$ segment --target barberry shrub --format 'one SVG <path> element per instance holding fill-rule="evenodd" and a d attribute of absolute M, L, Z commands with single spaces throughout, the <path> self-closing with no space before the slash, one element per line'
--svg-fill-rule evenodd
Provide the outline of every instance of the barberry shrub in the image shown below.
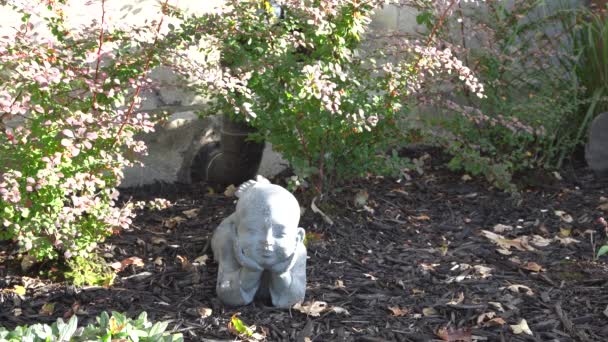
<path fill-rule="evenodd" d="M 466 67 L 447 50 L 435 48 L 436 42 L 431 31 L 425 44 L 403 38 L 398 42 L 408 49 L 396 60 L 389 60 L 373 53 L 363 53 L 362 44 L 374 11 L 390 1 L 329 1 L 244 1 L 228 0 L 220 13 L 186 18 L 179 30 L 174 31 L 175 38 L 182 38 L 185 45 L 197 43 L 197 39 L 215 39 L 221 54 L 218 67 L 222 70 L 216 79 L 207 79 L 200 91 L 217 90 L 221 109 L 236 120 L 246 120 L 259 131 L 251 138 L 268 141 L 290 162 L 298 176 L 311 180 L 317 192 L 328 191 L 330 186 L 356 176 L 392 172 L 403 166 L 385 152 L 405 140 L 399 125 L 400 118 L 409 113 L 409 104 L 415 103 L 423 83 L 440 75 L 462 84 L 475 94 L 483 95 L 483 87 Z M 196 71 L 184 71 L 188 75 L 194 75 Z"/>
<path fill-rule="evenodd" d="M 84 28 L 68 29 L 64 23 L 63 6 L 69 6 L 63 1 L 9 1 L 22 16 L 23 24 L 11 35 L 0 38 L 0 226 L 0 239 L 17 241 L 21 252 L 40 259 L 61 257 L 87 256 L 100 241 L 117 230 L 128 227 L 134 214 L 132 205 L 120 206 L 116 201 L 119 194 L 116 188 L 123 177 L 122 169 L 131 165 L 138 154 L 145 153 L 145 144 L 134 139 L 135 133 L 153 131 L 153 123 L 147 114 L 135 112 L 139 104 L 139 93 L 148 83 L 146 76 L 148 70 L 159 62 L 154 50 L 162 18 L 151 26 L 128 29 L 109 25 L 105 16 L 105 1 L 101 1 L 100 21 Z M 35 19 L 44 21 L 52 35 L 36 34 L 31 23 Z"/>
<path fill-rule="evenodd" d="M 451 46 L 458 58 L 467 62 L 484 85 L 486 97 L 482 100 L 461 87 L 449 87 L 449 94 L 437 90 L 428 92 L 428 99 L 437 108 L 441 108 L 446 115 L 425 118 L 425 140 L 441 145 L 454 156 L 449 165 L 453 169 L 484 177 L 496 187 L 513 192 L 518 190 L 514 176 L 535 169 L 555 170 L 561 167 L 565 159 L 571 156 L 583 138 L 589 121 L 585 118 L 592 99 L 591 94 L 585 94 L 584 79 L 576 74 L 582 67 L 598 71 L 592 75 L 601 75 L 601 69 L 585 61 L 573 40 L 581 35 L 579 8 L 566 8 L 566 2 L 516 0 L 509 2 L 498 0 L 487 0 L 475 5 L 454 2 L 444 9 L 452 12 L 438 34 L 447 46 Z M 422 14 L 420 20 L 429 25 L 437 21 L 442 12 L 431 2 L 418 7 Z M 604 87 L 592 87 L 591 92 Z"/>

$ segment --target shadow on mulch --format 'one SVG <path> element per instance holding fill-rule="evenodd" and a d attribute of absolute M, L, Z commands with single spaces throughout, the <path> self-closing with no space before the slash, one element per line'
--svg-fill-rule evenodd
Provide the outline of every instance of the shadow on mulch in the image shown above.
<path fill-rule="evenodd" d="M 226 327 L 232 315 L 238 312 L 243 322 L 265 333 L 269 341 L 327 341 L 442 341 L 439 332 L 452 327 L 451 342 L 460 333 L 481 341 L 602 341 L 608 336 L 608 267 L 604 258 L 594 262 L 592 241 L 596 249 L 607 240 L 606 233 L 597 219 L 607 213 L 598 208 L 608 189 L 607 183 L 598 183 L 588 171 L 583 169 L 564 171 L 563 180 L 553 180 L 551 185 L 536 184 L 516 198 L 491 189 L 482 181 L 463 181 L 461 177 L 438 166 L 428 166 L 423 175 L 416 175 L 409 181 L 384 178 L 371 178 L 345 186 L 318 205 L 335 221 L 332 227 L 310 209 L 310 203 L 300 203 L 306 208 L 300 225 L 319 238 L 309 244 L 307 301 L 322 301 L 347 310 L 349 315 L 328 310 L 317 317 L 308 316 L 295 310 L 280 310 L 258 303 L 239 308 L 225 308 L 214 296 L 217 266 L 212 259 L 208 241 L 215 227 L 234 210 L 234 199 L 208 190 L 204 184 L 185 186 L 159 185 L 155 188 L 124 192 L 135 199 L 148 199 L 160 196 L 171 200 L 175 206 L 161 211 L 145 211 L 135 220 L 133 230 L 110 238 L 103 247 L 110 262 L 136 256 L 145 260 L 145 267 L 130 266 L 118 275 L 115 285 L 108 289 L 96 287 L 78 289 L 60 284 L 18 276 L 3 268 L 1 286 L 27 285 L 27 294 L 22 297 L 0 293 L 0 322 L 4 327 L 50 321 L 69 313 L 76 302 L 80 321 L 90 319 L 105 310 L 121 311 L 133 316 L 145 310 L 153 320 L 171 320 L 170 328 L 182 332 L 187 340 L 198 341 L 235 340 Z M 482 230 L 492 231 L 497 224 L 512 227 L 501 234 L 510 239 L 527 236 L 506 255 L 497 252 L 498 246 L 481 234 Z M 200 209 L 196 217 L 171 225 L 171 219 L 190 209 Z M 533 334 L 515 334 L 510 326 L 520 323 L 524 318 Z M 353 200 L 361 190 L 368 193 L 367 207 L 356 207 Z M 184 267 L 183 260 L 193 261 L 204 254 L 210 256 L 205 265 Z M 39 313 L 47 302 L 56 304 L 51 316 Z M 559 210 L 572 216 L 572 222 L 559 216 L 554 213 Z M 561 231 L 576 241 L 555 239 Z M 201 316 L 202 308 L 212 308 L 210 317 Z"/>

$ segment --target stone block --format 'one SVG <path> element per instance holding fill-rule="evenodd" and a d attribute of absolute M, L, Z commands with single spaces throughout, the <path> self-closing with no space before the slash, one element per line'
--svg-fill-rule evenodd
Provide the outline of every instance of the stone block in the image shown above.
<path fill-rule="evenodd" d="M 600 113 L 593 121 L 590 127 L 588 141 L 586 147 L 586 159 L 589 166 L 598 176 L 604 177 L 608 177 L 608 113 Z"/>

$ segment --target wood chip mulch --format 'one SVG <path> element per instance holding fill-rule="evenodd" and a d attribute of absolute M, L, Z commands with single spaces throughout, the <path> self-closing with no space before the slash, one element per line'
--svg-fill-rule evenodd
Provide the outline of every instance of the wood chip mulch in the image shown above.
<path fill-rule="evenodd" d="M 343 187 L 315 203 L 333 222 L 333 226 L 310 209 L 310 198 L 300 204 L 306 208 L 300 225 L 308 231 L 307 302 L 326 302 L 325 310 L 315 316 L 295 310 L 280 310 L 260 302 L 238 308 L 224 307 L 215 296 L 216 266 L 209 247 L 210 236 L 220 221 L 234 210 L 234 200 L 219 192 L 210 193 L 204 184 L 185 186 L 159 186 L 152 189 L 125 192 L 136 199 L 167 198 L 175 203 L 172 207 L 158 211 L 146 210 L 135 220 L 133 230 L 112 237 L 100 247 L 110 263 L 137 256 L 146 263 L 143 267 L 132 265 L 120 272 L 113 286 L 77 288 L 45 279 L 22 276 L 7 262 L 0 266 L 0 288 L 11 288 L 16 285 L 27 286 L 26 295 L 0 293 L 0 325 L 8 328 L 38 322 L 48 322 L 76 313 L 82 323 L 104 311 L 121 311 L 133 316 L 145 310 L 152 320 L 170 320 L 170 329 L 181 332 L 190 341 L 232 341 L 238 338 L 228 330 L 228 324 L 234 314 L 270 341 L 604 341 L 608 339 L 608 256 L 594 259 L 594 251 L 608 242 L 608 232 L 599 219 L 608 215 L 608 183 L 598 181 L 585 168 L 571 168 L 561 172 L 562 181 L 552 175 L 514 197 L 490 188 L 487 183 L 475 179 L 466 181 L 433 161 L 421 174 L 411 173 L 411 180 L 371 177 Z M 484 231 L 500 234 L 504 239 L 493 242 Z M 54 303 L 53 313 L 41 310 L 45 303 Z M 193 218 L 187 218 L 183 211 L 199 209 Z M 8 261 L 9 252 L 1 253 Z"/>

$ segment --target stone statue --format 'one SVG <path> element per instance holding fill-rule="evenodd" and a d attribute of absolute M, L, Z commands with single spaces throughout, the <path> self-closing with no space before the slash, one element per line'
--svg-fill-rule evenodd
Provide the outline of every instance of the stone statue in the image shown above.
<path fill-rule="evenodd" d="M 221 301 L 227 305 L 236 306 L 249 304 L 256 298 L 270 298 L 275 307 L 288 308 L 304 299 L 306 284 L 306 265 L 307 253 L 303 242 L 305 234 L 304 228 L 299 228 L 300 208 L 296 198 L 287 190 L 271 183 L 259 175 L 255 180 L 250 180 L 241 185 L 235 194 L 239 198 L 235 212 L 221 222 L 214 232 L 211 243 L 215 259 L 219 264 L 218 276 L 216 290 Z"/>

